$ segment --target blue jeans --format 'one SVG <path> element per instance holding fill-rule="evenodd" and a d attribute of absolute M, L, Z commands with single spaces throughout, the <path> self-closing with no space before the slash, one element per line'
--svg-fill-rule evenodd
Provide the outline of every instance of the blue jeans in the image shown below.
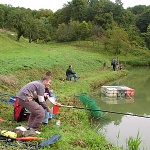
<path fill-rule="evenodd" d="M 47 112 L 47 110 L 45 110 L 45 118 L 43 119 L 43 123 L 48 123 L 48 120 L 53 118 L 52 110 L 52 108 L 50 112 Z"/>
<path fill-rule="evenodd" d="M 45 110 L 45 118 L 43 119 L 43 123 L 48 123 L 48 120 L 52 119 L 55 115 L 53 113 L 53 107 L 52 107 L 50 112 L 47 112 L 47 110 Z M 56 95 L 51 93 L 51 97 L 56 97 Z"/>
<path fill-rule="evenodd" d="M 68 75 L 66 79 L 66 80 L 70 81 L 71 78 L 74 77 L 74 81 L 77 81 L 78 79 L 78 78 L 77 74 L 70 74 L 72 75 Z"/>

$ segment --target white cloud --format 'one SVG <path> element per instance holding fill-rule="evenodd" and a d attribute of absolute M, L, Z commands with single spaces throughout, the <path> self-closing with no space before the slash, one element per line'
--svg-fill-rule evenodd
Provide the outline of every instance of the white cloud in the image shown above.
<path fill-rule="evenodd" d="M 136 5 L 148 5 L 146 6 L 150 5 L 150 0 L 121 0 L 122 4 L 123 2 L 123 7 L 125 8 L 130 7 L 134 7 Z M 113 2 L 115 2 L 115 0 L 110 0 Z"/>
<path fill-rule="evenodd" d="M 62 8 L 64 4 L 66 4 L 70 1 L 72 0 L 0 0 L 0 3 L 3 4 L 10 4 L 14 7 L 19 7 L 17 6 L 22 7 L 29 8 L 33 10 L 36 9 L 36 10 L 41 9 L 52 9 L 50 10 L 55 11 Z"/>
<path fill-rule="evenodd" d="M 38 10 L 41 9 L 50 9 L 55 12 L 57 10 L 62 8 L 64 4 L 66 4 L 71 1 L 73 0 L 0 0 L 0 4 L 10 4 L 14 7 L 19 7 L 17 6 L 22 7 L 29 8 L 33 10 L 34 9 Z M 150 0 L 121 0 L 123 4 L 124 8 L 136 6 L 134 5 L 148 5 L 146 6 L 150 5 Z M 110 0 L 113 2 L 115 2 L 115 0 Z"/>

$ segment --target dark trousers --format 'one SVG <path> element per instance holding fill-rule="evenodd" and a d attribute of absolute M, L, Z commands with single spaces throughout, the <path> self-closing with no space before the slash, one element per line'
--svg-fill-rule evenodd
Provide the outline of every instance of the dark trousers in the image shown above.
<path fill-rule="evenodd" d="M 116 68 L 116 65 L 113 65 L 113 69 L 115 72 Z"/>
<path fill-rule="evenodd" d="M 74 81 L 77 81 L 78 79 L 78 78 L 77 74 L 71 74 L 67 76 L 66 79 L 66 80 L 71 81 L 71 78 L 74 77 Z"/>

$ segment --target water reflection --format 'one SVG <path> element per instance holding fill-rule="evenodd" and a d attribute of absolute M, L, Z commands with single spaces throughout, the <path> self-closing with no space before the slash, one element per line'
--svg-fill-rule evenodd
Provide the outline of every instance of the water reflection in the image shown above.
<path fill-rule="evenodd" d="M 109 85 L 124 85 L 134 89 L 135 90 L 135 94 L 133 99 L 112 99 L 104 97 L 101 94 L 100 89 L 95 90 L 92 95 L 92 98 L 96 100 L 97 104 L 99 105 L 102 110 L 107 110 L 117 112 L 136 114 L 140 116 L 150 116 L 150 68 L 132 68 L 128 76 L 125 77 L 112 83 L 106 84 Z M 123 146 L 125 150 L 127 145 L 126 142 L 128 138 L 129 140 L 129 136 L 136 137 L 138 133 L 138 131 L 141 138 L 142 142 L 140 145 L 140 149 L 146 148 L 144 149 L 150 149 L 150 136 L 149 132 L 150 128 L 150 120 L 149 118 L 145 118 L 127 115 L 106 113 L 108 114 L 105 115 L 105 119 L 101 120 L 98 121 L 93 124 L 93 127 L 96 131 L 105 135 L 107 140 L 111 141 L 112 142 L 118 146 Z M 119 133 L 119 139 L 118 137 L 117 139 L 118 135 Z"/>
<path fill-rule="evenodd" d="M 100 133 L 105 135 L 106 139 L 110 141 L 119 146 L 123 146 L 125 148 L 127 147 L 126 143 L 127 139 L 131 136 L 135 139 L 139 131 L 140 134 L 139 135 L 141 138 L 142 142 L 140 146 L 141 148 L 142 149 L 147 147 L 149 150 L 150 146 L 150 136 L 148 132 L 150 123 L 150 119 L 136 117 L 130 116 L 124 116 L 120 118 L 122 120 L 117 120 L 109 122 L 106 126 L 106 124 L 101 124 L 101 129 L 100 127 L 97 131 Z M 119 138 L 116 137 L 118 136 Z"/>
<path fill-rule="evenodd" d="M 120 98 L 116 97 L 116 98 L 111 97 L 107 97 L 101 94 L 101 101 L 102 101 L 108 104 L 119 104 L 130 103 L 134 103 L 134 97 L 124 97 Z"/>

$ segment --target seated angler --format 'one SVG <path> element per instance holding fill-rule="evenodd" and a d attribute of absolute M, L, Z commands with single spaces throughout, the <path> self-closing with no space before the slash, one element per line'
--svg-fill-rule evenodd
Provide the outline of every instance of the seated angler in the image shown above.
<path fill-rule="evenodd" d="M 76 73 L 72 71 L 72 65 L 69 65 L 68 69 L 66 71 L 66 80 L 69 81 L 70 81 L 73 76 L 74 78 L 75 83 L 80 77 L 78 77 Z"/>

